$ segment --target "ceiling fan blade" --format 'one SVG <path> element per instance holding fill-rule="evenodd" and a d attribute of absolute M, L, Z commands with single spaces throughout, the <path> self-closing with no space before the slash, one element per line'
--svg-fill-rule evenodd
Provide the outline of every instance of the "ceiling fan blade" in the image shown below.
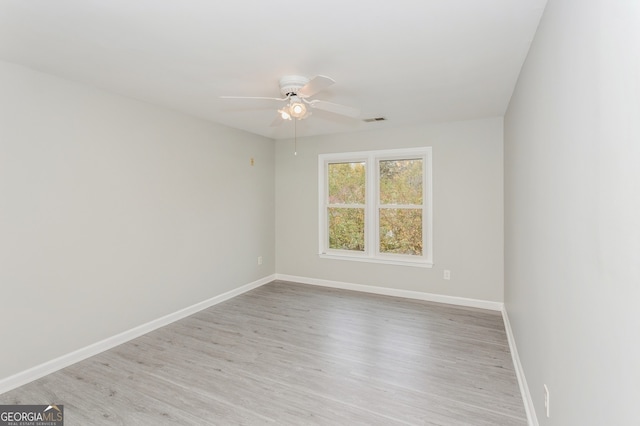
<path fill-rule="evenodd" d="M 278 113 L 276 117 L 270 125 L 270 127 L 277 127 L 281 125 L 284 121 L 280 113 Z"/>
<path fill-rule="evenodd" d="M 308 102 L 312 107 L 318 109 L 349 117 L 356 118 L 360 116 L 360 110 L 356 108 L 343 105 L 320 100 L 313 100 Z"/>
<path fill-rule="evenodd" d="M 302 97 L 309 97 L 319 92 L 334 84 L 336 82 L 330 77 L 319 75 L 312 79 L 305 85 L 299 90 L 297 94 Z"/>
<path fill-rule="evenodd" d="M 223 99 L 240 99 L 261 100 L 269 100 L 284 101 L 288 100 L 288 98 L 284 98 L 266 97 L 256 97 L 236 96 L 221 96 L 218 98 Z"/>

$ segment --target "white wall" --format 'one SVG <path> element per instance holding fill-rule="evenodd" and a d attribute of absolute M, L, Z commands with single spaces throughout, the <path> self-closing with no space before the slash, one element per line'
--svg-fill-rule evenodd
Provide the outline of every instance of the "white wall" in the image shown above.
<path fill-rule="evenodd" d="M 373 131 L 303 138 L 298 140 L 298 156 L 293 156 L 293 143 L 290 139 L 276 142 L 276 268 L 279 274 L 414 291 L 500 302 L 503 298 L 503 124 L 501 118 L 482 120 L 391 129 L 373 124 Z M 430 269 L 404 266 L 374 264 L 340 260 L 320 259 L 318 255 L 318 154 L 325 153 L 413 147 L 433 146 L 434 236 L 434 267 Z M 450 281 L 443 280 L 443 269 L 450 269 L 453 277 Z"/>
<path fill-rule="evenodd" d="M 640 58 L 640 2 L 620 0 L 549 0 L 505 118 L 505 302 L 540 425 L 637 425 L 640 421 Z M 543 383 L 549 386 L 551 396 L 550 419 L 544 414 Z"/>
<path fill-rule="evenodd" d="M 207 122 L 6 63 L 0 62 L 0 341 L 0 379 L 271 274 L 275 273 L 274 236 L 274 144 L 271 140 Z M 258 268 L 256 258 L 262 254 L 265 263 Z M 250 166 L 250 157 L 255 157 L 256 165 Z"/>

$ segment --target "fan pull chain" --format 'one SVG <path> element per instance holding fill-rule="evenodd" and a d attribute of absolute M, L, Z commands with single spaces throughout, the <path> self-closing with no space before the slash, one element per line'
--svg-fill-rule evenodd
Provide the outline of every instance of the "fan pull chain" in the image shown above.
<path fill-rule="evenodd" d="M 295 118 L 293 119 L 294 123 L 294 156 L 297 156 L 297 119 Z"/>

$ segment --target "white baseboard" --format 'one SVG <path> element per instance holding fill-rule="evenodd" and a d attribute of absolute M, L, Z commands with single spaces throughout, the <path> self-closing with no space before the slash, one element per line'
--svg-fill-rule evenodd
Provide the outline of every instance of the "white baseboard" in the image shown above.
<path fill-rule="evenodd" d="M 145 334 L 191 315 L 212 306 L 268 283 L 276 279 L 276 275 L 274 274 L 258 280 L 180 310 L 95 343 L 6 378 L 0 381 L 0 394 L 4 393 L 66 367 L 124 343 Z"/>
<path fill-rule="evenodd" d="M 276 274 L 276 280 L 289 281 L 327 287 L 343 289 L 377 294 L 421 300 L 461 306 L 478 308 L 496 311 L 503 311 L 503 303 L 491 301 L 436 294 L 374 286 L 334 281 L 281 274 Z"/>
<path fill-rule="evenodd" d="M 505 328 L 512 357 L 521 393 L 523 400 L 529 426 L 539 426 L 535 409 L 523 369 L 518 354 L 515 341 L 508 316 L 506 309 L 503 307 L 502 312 Z"/>

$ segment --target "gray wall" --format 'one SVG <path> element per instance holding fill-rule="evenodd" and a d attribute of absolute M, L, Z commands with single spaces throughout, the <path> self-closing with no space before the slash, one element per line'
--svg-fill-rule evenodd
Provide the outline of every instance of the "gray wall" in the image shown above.
<path fill-rule="evenodd" d="M 372 124 L 373 131 L 303 138 L 298 140 L 298 156 L 293 155 L 293 142 L 289 140 L 276 142 L 276 252 L 278 273 L 316 279 L 320 279 L 461 297 L 503 302 L 503 123 L 501 118 L 474 121 L 426 125 L 394 129 Z M 318 258 L 318 154 L 325 153 L 413 147 L 433 146 L 434 236 L 434 267 L 430 269 L 405 266 L 385 265 Z M 453 278 L 449 281 L 443 280 L 443 269 L 450 269 Z"/>
<path fill-rule="evenodd" d="M 540 425 L 637 425 L 640 418 L 640 155 L 640 4 L 636 1 L 612 0 L 549 0 L 505 118 L 505 302 Z M 548 384 L 551 396 L 550 419 L 544 413 L 543 384 Z"/>
<path fill-rule="evenodd" d="M 274 141 L 207 122 L 6 63 L 0 63 L 0 340 L 0 379 L 274 273 Z M 264 265 L 257 267 L 258 255 L 264 256 Z M 250 165 L 250 157 L 255 157 L 255 167 Z"/>

